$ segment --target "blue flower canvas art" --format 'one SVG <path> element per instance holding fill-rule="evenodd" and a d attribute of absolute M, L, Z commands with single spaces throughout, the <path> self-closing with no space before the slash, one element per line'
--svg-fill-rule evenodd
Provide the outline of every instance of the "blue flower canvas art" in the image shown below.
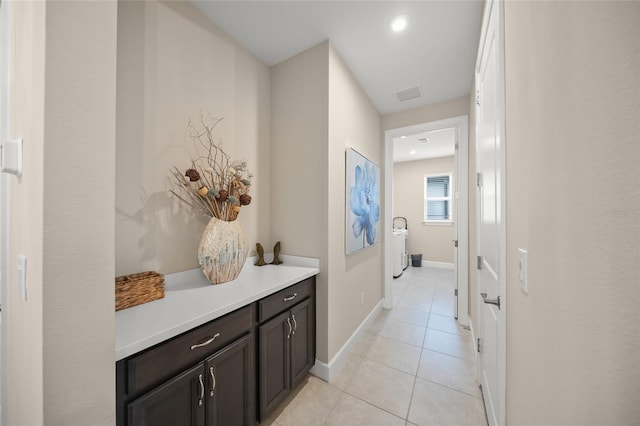
<path fill-rule="evenodd" d="M 346 254 L 351 254 L 366 247 L 373 245 L 379 241 L 380 205 L 380 172 L 379 167 L 354 150 L 349 148 L 346 153 L 346 223 L 345 236 Z"/>

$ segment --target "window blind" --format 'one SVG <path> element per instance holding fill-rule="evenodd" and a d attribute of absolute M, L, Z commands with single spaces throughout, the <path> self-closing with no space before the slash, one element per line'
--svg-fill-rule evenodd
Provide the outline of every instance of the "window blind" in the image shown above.
<path fill-rule="evenodd" d="M 424 221 L 451 220 L 450 204 L 451 206 L 450 175 L 442 175 L 440 176 L 426 176 L 425 189 L 425 207 L 424 209 L 425 215 Z"/>

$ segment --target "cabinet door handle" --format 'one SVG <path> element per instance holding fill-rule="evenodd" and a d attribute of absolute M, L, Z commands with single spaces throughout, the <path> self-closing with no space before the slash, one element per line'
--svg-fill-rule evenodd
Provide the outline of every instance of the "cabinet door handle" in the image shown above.
<path fill-rule="evenodd" d="M 214 391 L 216 387 L 216 379 L 214 373 L 214 368 L 212 367 L 210 367 L 209 371 L 211 378 L 212 381 L 210 393 L 210 397 L 213 397 L 214 395 Z"/>
<path fill-rule="evenodd" d="M 201 373 L 199 376 L 200 393 L 200 397 L 198 400 L 198 405 L 202 407 L 204 395 L 205 390 L 204 387 L 203 376 Z"/>
<path fill-rule="evenodd" d="M 211 343 L 217 338 L 220 336 L 220 333 L 216 333 L 214 336 L 205 341 L 198 344 L 195 344 L 190 347 L 191 351 L 192 350 L 209 345 Z"/>
<path fill-rule="evenodd" d="M 289 331 L 287 337 L 289 339 L 293 330 L 292 327 L 292 325 L 289 317 L 287 317 L 287 322 L 289 329 Z"/>
<path fill-rule="evenodd" d="M 295 318 L 295 315 L 292 315 L 292 318 L 294 326 L 292 333 L 292 335 L 295 335 L 295 331 L 297 330 L 297 322 Z"/>
<path fill-rule="evenodd" d="M 285 302 L 295 299 L 297 297 L 297 293 L 292 294 L 294 295 L 287 296 L 283 298 L 284 303 Z"/>

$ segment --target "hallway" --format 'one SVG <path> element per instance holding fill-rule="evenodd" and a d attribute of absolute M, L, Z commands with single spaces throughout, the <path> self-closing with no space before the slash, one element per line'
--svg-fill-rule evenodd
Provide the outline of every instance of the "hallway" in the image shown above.
<path fill-rule="evenodd" d="M 480 392 L 475 380 L 475 363 L 470 331 L 461 328 L 454 319 L 453 271 L 445 269 L 408 267 L 402 276 L 394 280 L 394 310 L 382 310 L 356 344 L 331 384 L 311 375 L 263 424 L 277 426 L 324 425 L 356 426 L 365 425 L 487 425 Z"/>

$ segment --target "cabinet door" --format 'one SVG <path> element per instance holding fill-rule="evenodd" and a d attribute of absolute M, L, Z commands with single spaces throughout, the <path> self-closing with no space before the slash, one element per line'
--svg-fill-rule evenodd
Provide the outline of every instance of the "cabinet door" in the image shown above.
<path fill-rule="evenodd" d="M 246 426 L 255 424 L 255 371 L 254 334 L 250 333 L 207 359 L 205 366 L 207 378 L 207 398 L 206 410 L 207 426 Z"/>
<path fill-rule="evenodd" d="M 290 391 L 290 337 L 293 326 L 289 317 L 289 312 L 284 312 L 259 327 L 259 392 L 260 416 L 262 420 L 266 419 L 272 410 L 284 400 Z"/>
<path fill-rule="evenodd" d="M 201 362 L 195 367 L 184 372 L 128 404 L 128 426 L 204 426 L 204 390 L 205 383 L 204 366 Z"/>
<path fill-rule="evenodd" d="M 295 388 L 304 378 L 315 362 L 315 328 L 313 306 L 311 299 L 307 299 L 291 309 L 290 313 L 290 317 L 294 327 L 291 337 L 291 388 Z"/>

